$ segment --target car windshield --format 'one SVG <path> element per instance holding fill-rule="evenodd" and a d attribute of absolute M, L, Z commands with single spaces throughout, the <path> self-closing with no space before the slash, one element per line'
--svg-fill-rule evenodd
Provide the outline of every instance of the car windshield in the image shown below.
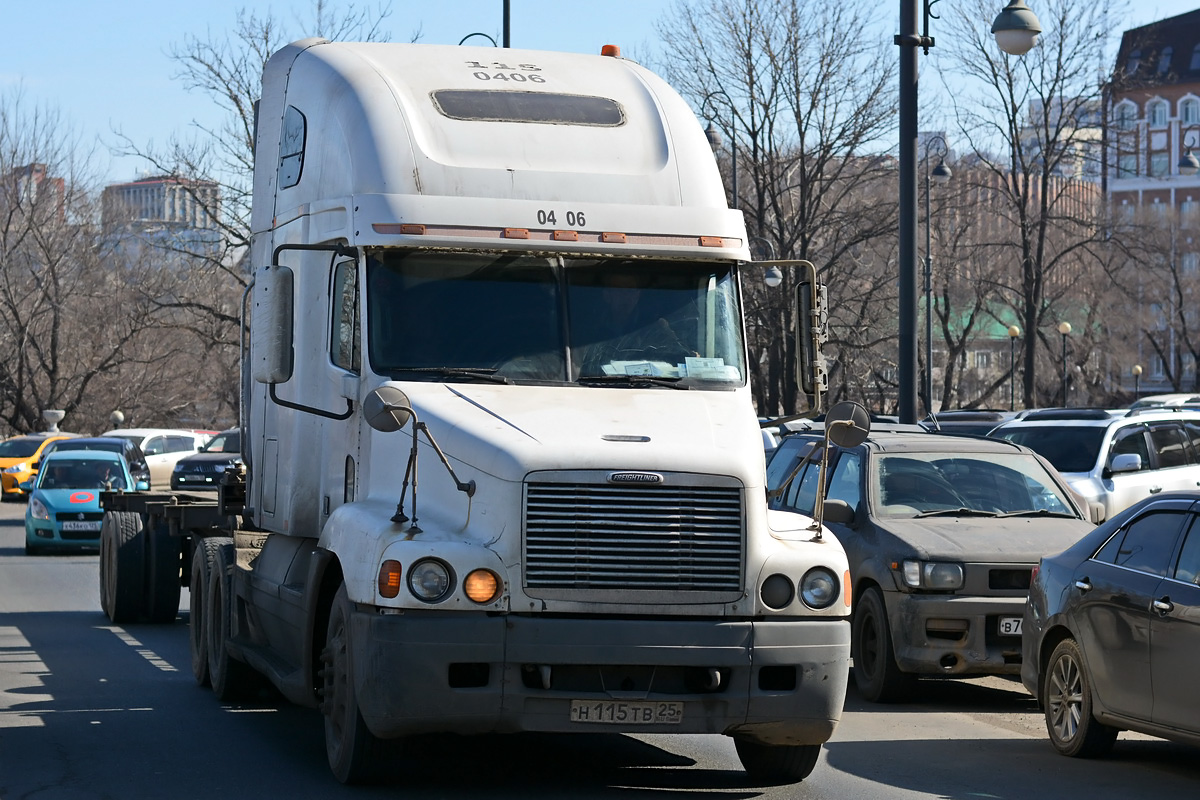
<path fill-rule="evenodd" d="M 745 381 L 736 273 L 730 264 L 586 258 L 566 258 L 503 254 L 432 253 L 423 251 L 374 251 L 367 265 L 368 356 L 375 372 L 399 380 L 483 380 L 503 382 L 577 383 L 583 385 L 650 385 L 668 388 L 727 388 Z"/>
<path fill-rule="evenodd" d="M 85 462 L 52 462 L 40 472 L 38 488 L 44 490 L 67 489 L 129 489 L 118 463 L 98 460 Z"/>
<path fill-rule="evenodd" d="M 0 443 L 0 458 L 26 458 L 35 454 L 44 440 L 37 438 L 15 438 Z"/>
<path fill-rule="evenodd" d="M 1026 427 L 1001 428 L 991 435 L 1028 447 L 1046 458 L 1060 473 L 1089 473 L 1097 463 L 1106 428 L 1098 426 L 1049 426 L 1038 425 Z"/>
<path fill-rule="evenodd" d="M 52 443 L 53 451 L 86 450 L 101 451 L 120 452 L 123 446 L 119 441 L 101 442 L 83 439 L 85 440 L 63 440 L 56 443 Z M 50 451 L 50 445 L 47 450 Z"/>
<path fill-rule="evenodd" d="M 240 431 L 231 431 L 217 434 L 211 441 L 202 448 L 202 452 L 219 453 L 240 453 Z"/>
<path fill-rule="evenodd" d="M 882 456 L 874 461 L 872 501 L 875 512 L 879 517 L 910 518 L 939 514 L 1020 515 L 1063 514 L 1075 517 L 1076 513 L 1049 473 L 1034 456 L 1022 453 L 957 453 L 933 452 Z"/>

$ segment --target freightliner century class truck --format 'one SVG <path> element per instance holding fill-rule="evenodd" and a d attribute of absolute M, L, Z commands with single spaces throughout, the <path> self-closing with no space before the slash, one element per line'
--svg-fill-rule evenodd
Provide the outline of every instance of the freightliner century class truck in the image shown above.
<path fill-rule="evenodd" d="M 187 585 L 193 671 L 224 700 L 243 698 L 269 682 L 289 700 L 323 712 L 329 765 L 341 782 L 364 782 L 387 772 L 395 740 L 422 733 L 556 732 L 712 733 L 730 736 L 751 778 L 793 782 L 807 777 L 840 718 L 848 674 L 850 591 L 845 552 L 809 518 L 767 510 L 763 450 L 749 390 L 740 280 L 761 280 L 763 263 L 751 264 L 743 216 L 728 206 L 712 151 L 692 110 L 661 79 L 607 46 L 603 55 L 381 43 L 336 43 L 314 38 L 286 45 L 266 63 L 257 118 L 252 214 L 254 278 L 247 294 L 241 420 L 245 470 L 225 475 L 216 500 L 197 493 L 106 493 L 101 556 L 101 603 L 112 621 L 173 621 Z M 803 283 L 804 336 L 816 337 L 820 287 Z M 812 337 L 799 348 L 813 362 Z"/>

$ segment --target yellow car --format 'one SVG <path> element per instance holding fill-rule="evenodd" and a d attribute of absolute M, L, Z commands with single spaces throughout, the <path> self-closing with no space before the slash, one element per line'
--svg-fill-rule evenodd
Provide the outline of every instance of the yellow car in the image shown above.
<path fill-rule="evenodd" d="M 36 466 L 48 442 L 71 437 L 74 434 L 50 433 L 34 433 L 12 437 L 0 443 L 0 487 L 4 499 L 25 497 L 25 493 L 20 487 L 20 483 L 28 480 L 36 474 Z"/>

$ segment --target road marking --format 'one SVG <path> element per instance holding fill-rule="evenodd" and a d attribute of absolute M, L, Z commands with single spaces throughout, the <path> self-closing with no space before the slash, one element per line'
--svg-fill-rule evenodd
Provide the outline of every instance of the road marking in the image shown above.
<path fill-rule="evenodd" d="M 132 648 L 152 665 L 164 672 L 179 672 L 178 668 L 173 665 L 150 649 L 144 647 L 142 643 L 121 628 L 109 626 L 100 626 L 100 630 L 108 630 L 124 643 Z"/>

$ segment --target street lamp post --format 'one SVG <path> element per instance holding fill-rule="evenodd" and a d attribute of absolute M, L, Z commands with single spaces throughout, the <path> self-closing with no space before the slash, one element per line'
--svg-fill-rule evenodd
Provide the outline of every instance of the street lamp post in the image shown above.
<path fill-rule="evenodd" d="M 1143 371 L 1141 364 L 1135 364 L 1131 371 L 1134 378 L 1135 387 L 1134 400 L 1136 401 L 1140 395 L 1140 377 Z"/>
<path fill-rule="evenodd" d="M 916 173 L 917 149 L 918 47 L 927 50 L 935 44 L 929 32 L 930 9 L 939 0 L 922 0 L 925 31 L 918 33 L 918 0 L 900 0 L 900 32 L 893 41 L 900 47 L 899 91 L 899 360 L 898 410 L 900 423 L 915 423 L 917 403 L 917 273 L 917 192 Z M 1007 53 L 1019 56 L 1031 49 L 1042 26 L 1023 0 L 1011 0 L 994 22 L 991 29 L 1000 48 Z"/>
<path fill-rule="evenodd" d="M 926 391 L 927 413 L 933 415 L 932 342 L 932 254 L 931 231 L 931 181 L 940 184 L 948 182 L 952 176 L 952 172 L 945 162 L 945 156 L 948 151 L 948 147 L 943 136 L 936 135 L 927 139 L 925 146 L 925 251 L 924 276 L 926 359 Z M 930 170 L 929 164 L 930 146 L 934 141 L 941 141 L 942 149 L 937 166 Z"/>
<path fill-rule="evenodd" d="M 716 95 L 720 95 L 724 97 L 730 108 L 731 164 L 731 177 L 732 209 L 738 209 L 738 160 L 736 136 L 736 109 L 729 95 L 723 89 L 718 89 L 706 94 L 701 103 L 702 112 L 708 105 L 710 100 Z M 705 135 L 710 145 L 715 151 L 722 143 L 720 132 L 710 119 L 705 131 Z"/>
<path fill-rule="evenodd" d="M 1057 329 L 1062 338 L 1062 406 L 1067 407 L 1068 376 L 1067 367 L 1067 338 L 1072 329 L 1071 323 L 1064 321 L 1059 323 Z"/>
<path fill-rule="evenodd" d="M 1015 410 L 1015 348 L 1016 340 L 1020 335 L 1021 332 L 1019 327 L 1015 325 L 1010 325 L 1007 331 L 1010 341 L 1010 411 Z"/>

